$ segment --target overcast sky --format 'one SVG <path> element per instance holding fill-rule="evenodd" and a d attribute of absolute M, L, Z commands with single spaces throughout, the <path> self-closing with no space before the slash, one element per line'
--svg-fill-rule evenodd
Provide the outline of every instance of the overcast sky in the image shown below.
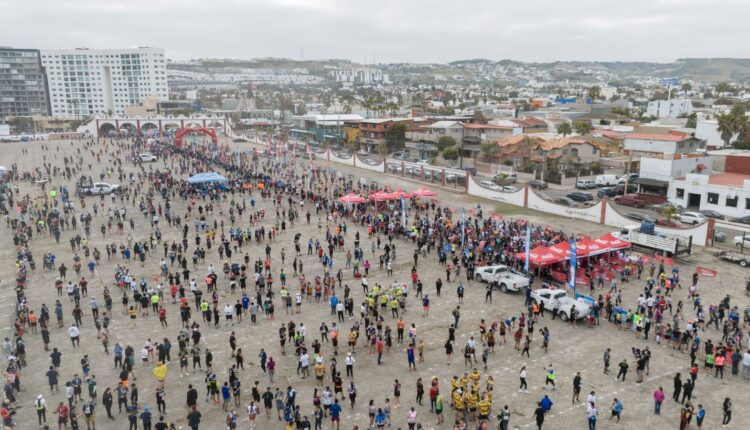
<path fill-rule="evenodd" d="M 461 59 L 480 58 L 531 61 L 582 60 L 669 62 L 682 57 L 750 57 L 750 26 L 746 24 L 750 11 L 750 0 L 724 0 L 717 2 L 701 0 L 221 0 L 1 0 L 0 46 L 44 49 L 86 47 L 93 48 L 120 48 L 147 46 L 164 48 L 170 59 L 282 57 L 301 59 L 345 58 L 358 62 L 446 62 Z"/>

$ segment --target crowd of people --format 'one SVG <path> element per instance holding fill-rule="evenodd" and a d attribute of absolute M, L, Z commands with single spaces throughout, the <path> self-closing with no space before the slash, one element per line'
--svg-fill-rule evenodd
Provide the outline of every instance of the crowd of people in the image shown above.
<path fill-rule="evenodd" d="M 511 337 L 519 358 L 520 394 L 529 394 L 527 366 L 535 333 L 541 338 L 539 353 L 547 355 L 552 331 L 542 323 L 556 313 L 531 300 L 531 289 L 547 280 L 547 269 L 531 267 L 529 287 L 518 300 L 517 311 L 501 316 L 491 309 L 470 309 L 484 318 L 476 328 L 462 328 L 463 301 L 478 267 L 503 263 L 520 270 L 528 226 L 533 247 L 568 240 L 576 235 L 524 221 L 484 216 L 479 206 L 466 217 L 443 202 L 412 197 L 403 215 L 400 206 L 386 202 L 346 203 L 338 199 L 350 191 L 366 193 L 365 187 L 333 170 L 255 152 L 232 152 L 196 144 L 178 147 L 167 138 L 162 144 L 141 137 L 129 139 L 88 139 L 62 144 L 39 144 L 43 163 L 25 171 L 14 164 L 5 179 L 6 190 L 1 204 L 16 253 L 16 314 L 13 337 L 1 342 L 6 365 L 2 420 L 13 428 L 19 397 L 29 406 L 20 382 L 30 354 L 49 356 L 49 365 L 28 370 L 44 375 L 51 391 L 32 400 L 39 427 L 96 429 L 98 413 L 130 429 L 163 430 L 185 424 L 195 430 L 209 417 L 209 408 L 220 408 L 226 428 L 281 426 L 298 429 L 383 428 L 398 420 L 411 430 L 428 423 L 439 427 L 508 429 L 516 418 L 488 369 L 499 360 L 494 352 Z M 683 283 L 678 267 L 650 264 L 634 255 L 619 279 L 590 285 L 591 314 L 584 317 L 592 329 L 633 332 L 632 356 L 619 361 L 617 380 L 625 384 L 629 366 L 636 367 L 636 383 L 645 383 L 654 345 L 663 345 L 688 356 L 682 361 L 688 375 L 675 374 L 673 399 L 680 404 L 679 428 L 701 427 L 706 415 L 721 412 L 723 426 L 732 423 L 732 402 L 729 397 L 720 405 L 691 402 L 699 377 L 750 379 L 750 353 L 746 332 L 750 309 L 732 303 L 729 295 L 718 304 L 704 303 L 698 274 Z M 423 322 L 434 303 L 455 303 L 443 286 L 455 288 L 457 305 L 438 319 L 449 326 L 443 347 L 448 365 L 455 350 L 461 352 L 466 372 L 441 383 L 439 376 L 421 378 L 425 361 L 439 361 L 426 346 Z M 365 410 L 357 402 L 362 374 L 397 375 L 367 383 L 388 395 L 366 402 L 368 420 L 345 419 L 346 410 Z M 217 170 L 228 175 L 225 183 L 193 186 L 183 178 L 192 173 Z M 114 179 L 125 184 L 109 196 L 86 196 L 83 184 Z M 547 393 L 527 413 L 540 430 L 554 407 Z M 247 343 L 249 327 L 261 328 L 266 340 L 278 331 L 278 348 L 266 341 L 256 354 Z M 585 421 L 595 430 L 601 403 L 592 391 L 585 402 Z M 402 359 L 417 380 L 412 389 L 401 386 L 404 380 L 390 364 Z M 612 400 L 609 420 L 620 422 L 625 410 L 623 400 Z M 545 369 L 543 388 L 558 389 L 552 363 Z M 188 388 L 180 393 L 167 376 L 178 369 Z M 307 378 L 314 379 L 312 398 L 303 398 L 297 391 Z M 572 379 L 573 404 L 580 403 L 581 372 Z M 134 156 L 145 151 L 158 155 L 161 161 L 147 165 Z M 652 395 L 658 415 L 666 395 L 660 386 Z M 643 289 L 634 303 L 623 298 L 623 289 Z M 95 371 L 114 368 L 115 379 L 102 381 Z M 413 392 L 415 398 L 400 412 L 402 392 Z M 603 352 L 603 373 L 610 373 L 611 349 Z M 330 317 L 309 324 L 309 314 L 322 311 Z M 44 249 L 42 269 L 35 268 L 35 250 Z M 459 326 L 468 334 L 465 345 L 456 344 Z M 280 378 L 279 366 L 297 368 Z M 43 198 L 31 195 L 42 183 Z M 601 328 L 600 316 L 613 326 Z M 303 239 L 302 228 L 314 233 Z M 422 407 L 425 391 L 430 405 Z M 438 276 L 424 274 L 437 268 Z"/>

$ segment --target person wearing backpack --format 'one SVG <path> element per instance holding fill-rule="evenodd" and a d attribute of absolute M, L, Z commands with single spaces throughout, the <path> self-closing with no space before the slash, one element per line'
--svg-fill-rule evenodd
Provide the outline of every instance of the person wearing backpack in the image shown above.
<path fill-rule="evenodd" d="M 41 428 L 43 423 L 46 424 L 46 411 L 47 405 L 43 395 L 39 394 L 35 402 L 35 405 L 39 423 L 39 425 Z"/>

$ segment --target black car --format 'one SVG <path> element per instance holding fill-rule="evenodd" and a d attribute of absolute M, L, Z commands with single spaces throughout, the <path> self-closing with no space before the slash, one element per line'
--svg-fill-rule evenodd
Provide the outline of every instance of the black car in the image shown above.
<path fill-rule="evenodd" d="M 473 167 L 462 167 L 461 170 L 465 171 L 472 175 L 473 176 L 477 174 L 477 169 Z"/>
<path fill-rule="evenodd" d="M 630 212 L 625 214 L 626 217 L 639 221 L 643 222 L 644 221 L 654 223 L 657 221 L 649 215 L 637 212 Z"/>
<path fill-rule="evenodd" d="M 566 197 L 567 197 L 574 201 L 580 202 L 584 202 L 591 201 L 594 199 L 592 195 L 588 193 L 582 192 L 572 192 L 566 195 Z"/>
<path fill-rule="evenodd" d="M 716 211 L 708 209 L 704 209 L 706 210 L 702 210 L 699 212 L 705 216 L 705 217 L 710 218 L 721 220 L 722 220 L 726 219 L 724 215 Z"/>
<path fill-rule="evenodd" d="M 548 185 L 545 181 L 541 180 L 535 179 L 530 181 L 529 182 L 529 186 L 536 189 L 548 189 Z"/>
<path fill-rule="evenodd" d="M 746 224 L 750 225 L 750 215 L 747 215 L 745 216 L 733 219 L 733 222 L 739 223 Z"/>
<path fill-rule="evenodd" d="M 613 197 L 617 195 L 617 191 L 615 187 L 606 187 L 599 189 L 597 192 L 597 196 L 601 198 L 602 197 Z"/>
<path fill-rule="evenodd" d="M 621 195 L 625 194 L 624 192 L 624 188 L 625 188 L 624 184 L 619 184 L 614 187 L 617 195 Z M 628 194 L 635 193 L 638 191 L 638 186 L 634 184 L 630 183 L 629 183 L 627 189 L 628 187 Z"/>

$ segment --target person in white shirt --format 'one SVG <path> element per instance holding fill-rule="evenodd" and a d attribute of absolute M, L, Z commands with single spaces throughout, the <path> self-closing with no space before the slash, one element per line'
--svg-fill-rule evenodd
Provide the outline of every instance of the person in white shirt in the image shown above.
<path fill-rule="evenodd" d="M 225 320 L 226 320 L 225 325 L 230 325 L 230 323 L 233 327 L 233 308 L 230 304 L 226 304 L 224 308 Z"/>
<path fill-rule="evenodd" d="M 78 328 L 76 325 L 72 325 L 69 329 L 68 331 L 71 341 L 72 344 L 74 348 L 80 345 L 80 333 Z"/>
<path fill-rule="evenodd" d="M 46 411 L 47 405 L 43 395 L 39 394 L 34 404 L 38 415 L 39 427 L 41 428 L 43 423 L 46 424 Z"/>
<path fill-rule="evenodd" d="M 309 374 L 309 356 L 306 351 L 300 355 L 299 361 L 300 367 L 300 369 L 302 374 L 302 378 L 306 378 Z"/>
<path fill-rule="evenodd" d="M 750 379 L 750 349 L 744 353 L 742 361 L 742 374 L 744 379 L 746 380 Z"/>
<path fill-rule="evenodd" d="M 348 352 L 346 357 L 345 360 L 346 372 L 346 376 L 349 377 L 353 378 L 353 366 L 356 361 L 352 355 L 351 352 Z"/>

